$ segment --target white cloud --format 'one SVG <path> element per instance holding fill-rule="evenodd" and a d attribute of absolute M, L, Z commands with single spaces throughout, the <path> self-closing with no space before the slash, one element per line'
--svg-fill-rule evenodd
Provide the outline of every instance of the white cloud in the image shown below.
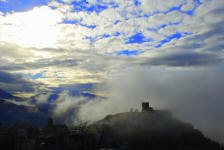
<path fill-rule="evenodd" d="M 41 82 L 45 82 L 49 85 L 58 85 L 71 79 L 72 83 L 89 81 L 94 82 L 99 82 L 106 79 L 108 72 L 112 72 L 118 68 L 125 66 L 137 65 L 147 59 L 157 57 L 164 53 L 168 52 L 175 54 L 177 49 L 184 49 L 185 52 L 188 46 L 190 52 L 208 53 L 209 49 L 221 49 L 222 39 L 222 35 L 217 35 L 214 33 L 201 40 L 196 39 L 217 30 L 216 26 L 222 22 L 223 18 L 220 11 L 223 5 L 221 0 L 209 1 L 204 1 L 196 10 L 192 17 L 179 11 L 172 11 L 166 14 L 158 12 L 166 11 L 175 6 L 179 6 L 182 1 L 175 2 L 171 1 L 163 2 L 151 0 L 149 1 L 140 1 L 142 4 L 136 7 L 132 1 L 115 1 L 119 7 L 113 8 L 110 7 L 99 13 L 83 11 L 78 12 L 72 11 L 73 7 L 71 3 L 64 4 L 56 1 L 52 1 L 46 6 L 36 7 L 29 11 L 25 12 L 16 12 L 8 13 L 0 16 L 0 46 L 1 58 L 4 63 L 0 67 L 13 70 L 14 69 L 19 73 L 23 67 L 23 72 L 30 73 L 35 73 L 46 69 L 51 78 L 37 79 Z M 129 44 L 125 44 L 129 37 L 134 35 L 139 32 L 143 33 L 146 38 L 152 38 L 151 42 Z M 114 53 L 122 50 L 138 50 L 145 51 L 145 53 L 130 59 L 124 56 L 116 58 Z M 159 44 L 161 40 L 165 40 L 177 32 L 181 33 L 188 32 L 193 34 L 179 39 L 172 39 L 159 48 L 154 47 Z M 188 1 L 181 9 L 188 10 L 193 6 L 189 6 L 194 2 Z M 65 78 L 54 78 L 54 68 L 61 72 L 60 76 Z M 70 21 L 79 21 L 74 24 L 69 24 L 63 23 L 64 19 Z M 147 17 L 143 13 L 151 13 L 156 12 L 154 15 Z M 84 26 L 87 25 L 95 25 L 97 28 L 89 28 Z M 158 31 L 150 31 L 146 28 L 154 28 Z M 115 32 L 120 32 L 120 36 L 113 36 Z M 112 35 L 110 37 L 102 38 L 104 34 Z M 97 40 L 91 43 L 89 37 Z M 221 52 L 215 52 L 222 57 Z M 169 25 L 173 23 L 178 23 L 175 25 Z M 93 4 L 97 1 L 90 1 Z M 95 76 L 92 74 L 98 72 Z M 118 20 L 117 24 L 113 23 Z"/>
<path fill-rule="evenodd" d="M 9 1 L 7 0 L 0 0 L 0 1 L 5 2 Z"/>
<path fill-rule="evenodd" d="M 46 93 L 48 94 L 40 94 L 36 96 L 35 97 L 35 103 L 39 105 L 40 104 L 46 104 L 48 101 L 48 99 L 50 95 L 50 93 Z"/>
<path fill-rule="evenodd" d="M 132 1 L 123 2 L 119 2 L 119 8 L 110 8 L 105 10 L 98 14 L 94 12 L 71 12 L 72 5 L 64 4 L 54 1 L 50 2 L 48 6 L 57 7 L 54 10 L 46 6 L 37 7 L 28 12 L 7 14 L 6 16 L 1 16 L 1 35 L 0 40 L 9 42 L 13 42 L 26 47 L 34 47 L 41 48 L 48 47 L 70 49 L 87 49 L 93 46 L 96 48 L 99 53 L 111 52 L 123 49 L 140 49 L 145 50 L 150 49 L 154 49 L 153 46 L 149 47 L 145 46 L 147 44 L 158 44 L 160 40 L 177 32 L 193 32 L 194 35 L 199 31 L 201 31 L 201 24 L 205 30 L 206 24 L 210 20 L 214 20 L 219 21 L 213 17 L 208 17 L 209 15 L 204 16 L 206 7 L 206 3 L 199 7 L 200 11 L 196 11 L 195 16 L 189 16 L 178 11 L 173 11 L 167 14 L 160 13 L 156 14 L 151 17 L 137 17 L 132 12 L 138 12 L 141 10 L 147 10 L 152 12 L 163 11 L 167 11 L 169 8 L 180 5 L 181 1 L 177 3 L 173 1 L 169 1 L 165 3 L 151 0 L 152 1 L 142 1 L 142 5 L 135 7 Z M 137 33 L 138 32 L 142 32 L 146 36 L 153 39 L 152 43 L 129 45 L 124 44 L 128 37 Z M 92 46 L 86 37 L 96 38 L 106 34 L 112 35 L 116 32 L 120 32 L 122 34 L 118 37 L 113 37 L 105 39 L 98 39 Z M 62 24 L 62 19 L 82 21 L 75 24 Z M 162 29 L 158 29 L 158 32 L 147 31 L 147 28 L 157 28 L 163 25 L 167 26 Z M 81 26 L 79 23 L 87 25 L 95 25 L 96 29 L 91 29 Z M 218 7 L 212 1 L 210 10 Z M 113 46 L 108 46 L 112 40 L 117 42 Z M 128 15 L 128 21 L 124 16 L 125 12 Z M 117 20 L 121 20 L 115 26 L 114 22 Z M 176 23 L 180 23 L 176 25 L 169 25 L 169 23 Z M 185 7 L 189 7 L 187 5 L 194 2 L 187 2 Z M 221 21 L 220 17 L 216 17 Z M 144 15 L 140 12 L 139 15 Z M 185 4 L 183 8 L 184 10 Z"/>
<path fill-rule="evenodd" d="M 77 121 L 79 121 L 77 117 L 77 112 L 79 108 L 79 106 L 87 100 L 86 98 L 82 97 L 73 97 L 69 96 L 68 91 L 63 91 L 65 92 L 60 93 L 60 95 L 58 99 L 53 103 L 54 107 L 52 113 L 52 115 L 56 118 L 60 120 L 60 119 L 69 124 L 70 125 L 76 122 Z"/>
<path fill-rule="evenodd" d="M 66 3 L 70 3 L 76 0 L 61 0 Z"/>
<path fill-rule="evenodd" d="M 6 16 L 1 16 L 1 18 L 0 25 L 1 23 L 0 40 L 2 41 L 15 43 L 25 47 L 43 47 L 54 46 L 52 45 L 56 42 L 57 34 L 59 29 L 55 25 L 61 21 L 63 16 L 59 11 L 48 8 L 50 7 L 44 6 L 40 6 L 42 7 L 36 7 L 33 9 L 27 12 L 17 12 L 10 14 L 6 14 Z"/>
<path fill-rule="evenodd" d="M 152 14 L 153 12 L 160 11 L 167 11 L 171 8 L 177 6 L 178 6 L 184 2 L 182 0 L 178 1 L 168 0 L 165 2 L 162 0 L 142 0 L 142 7 L 144 12 L 147 13 Z"/>
<path fill-rule="evenodd" d="M 184 5 L 181 9 L 181 10 L 186 11 L 193 10 L 194 6 L 195 8 L 195 4 L 194 0 L 188 0 L 186 4 L 187 5 Z"/>
<path fill-rule="evenodd" d="M 58 2 L 58 1 L 53 0 L 53 2 L 52 0 L 49 4 L 48 2 L 48 6 L 56 7 L 60 7 L 64 5 L 63 4 Z"/>

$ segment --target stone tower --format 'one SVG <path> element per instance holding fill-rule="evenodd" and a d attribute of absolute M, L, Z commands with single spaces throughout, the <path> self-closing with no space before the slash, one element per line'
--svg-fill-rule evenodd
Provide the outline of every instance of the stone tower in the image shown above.
<path fill-rule="evenodd" d="M 149 102 L 143 102 L 142 105 L 142 112 L 152 112 L 153 110 L 153 108 L 151 107 L 149 107 Z"/>

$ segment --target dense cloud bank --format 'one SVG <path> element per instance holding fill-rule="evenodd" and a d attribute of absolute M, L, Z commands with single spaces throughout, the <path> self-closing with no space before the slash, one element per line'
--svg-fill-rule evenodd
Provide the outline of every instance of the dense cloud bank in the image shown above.
<path fill-rule="evenodd" d="M 224 87 L 224 83 L 223 78 L 224 74 L 224 70 L 213 70 L 213 69 L 189 71 L 171 71 L 152 69 L 148 70 L 136 68 L 128 69 L 118 75 L 112 77 L 104 87 L 102 88 L 107 90 L 110 95 L 108 99 L 103 101 L 97 99 L 81 106 L 78 116 L 85 120 L 92 120 L 92 121 L 103 118 L 107 114 L 129 111 L 131 107 L 140 109 L 141 102 L 148 100 L 155 109 L 166 109 L 171 110 L 174 116 L 182 120 L 192 123 L 196 128 L 200 129 L 208 136 L 223 142 L 224 140 L 224 134 L 223 130 L 224 122 L 223 118 L 224 112 L 223 107 L 223 99 L 224 95 L 223 91 Z"/>

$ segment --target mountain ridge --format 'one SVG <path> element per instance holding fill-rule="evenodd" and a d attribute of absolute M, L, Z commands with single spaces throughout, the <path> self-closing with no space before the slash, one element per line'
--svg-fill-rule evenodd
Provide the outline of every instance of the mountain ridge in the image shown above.
<path fill-rule="evenodd" d="M 7 100 L 0 99 L 0 121 L 6 126 L 11 126 L 17 124 L 29 124 L 38 127 L 42 127 L 46 124 L 48 117 L 48 115 L 42 110 L 38 108 L 29 106 L 19 105 L 18 105 Z"/>
<path fill-rule="evenodd" d="M 16 97 L 9 93 L 1 89 L 0 90 L 0 98 L 3 99 L 14 99 L 19 97 Z"/>

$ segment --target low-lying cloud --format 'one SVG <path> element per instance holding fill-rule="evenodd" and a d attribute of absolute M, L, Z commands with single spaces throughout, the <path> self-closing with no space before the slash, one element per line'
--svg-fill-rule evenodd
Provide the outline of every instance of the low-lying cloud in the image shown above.
<path fill-rule="evenodd" d="M 140 109 L 141 102 L 148 100 L 155 109 L 167 109 L 172 111 L 173 115 L 181 120 L 192 123 L 197 128 L 203 131 L 207 136 L 219 141 L 224 142 L 224 133 L 222 129 L 224 125 L 224 121 L 223 117 L 224 113 L 223 108 L 223 99 L 224 95 L 223 91 L 224 87 L 224 83 L 223 78 L 224 74 L 224 70 L 216 69 L 199 70 L 189 71 L 175 71 L 151 69 L 149 70 L 137 68 L 131 68 L 133 69 L 128 69 L 118 75 L 114 76 L 103 86 L 100 88 L 106 89 L 110 96 L 105 100 L 93 100 L 81 106 L 78 115 L 81 119 L 93 121 L 103 118 L 108 114 L 129 111 L 131 107 Z"/>

